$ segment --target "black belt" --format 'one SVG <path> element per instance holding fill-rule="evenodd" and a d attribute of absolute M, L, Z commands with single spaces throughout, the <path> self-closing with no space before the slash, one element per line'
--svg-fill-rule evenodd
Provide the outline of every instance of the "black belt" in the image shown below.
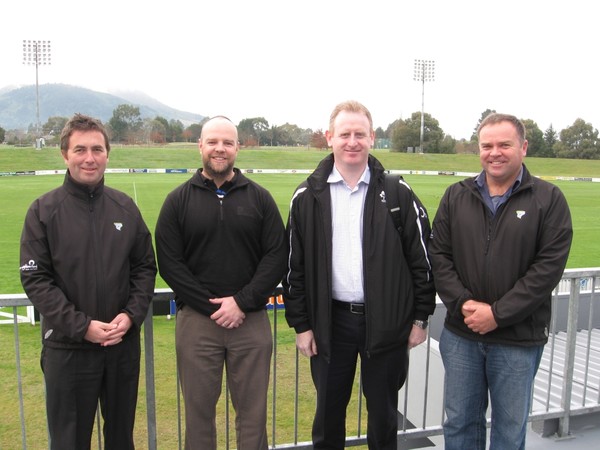
<path fill-rule="evenodd" d="M 363 315 L 365 314 L 365 303 L 348 302 L 340 301 L 333 299 L 333 306 L 347 310 L 354 314 Z"/>

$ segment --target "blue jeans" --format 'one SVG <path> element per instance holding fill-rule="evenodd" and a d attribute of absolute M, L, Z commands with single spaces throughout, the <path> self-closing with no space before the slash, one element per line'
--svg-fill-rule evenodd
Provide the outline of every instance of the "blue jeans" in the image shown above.
<path fill-rule="evenodd" d="M 439 346 L 445 369 L 445 406 L 446 420 L 444 424 L 445 450 L 486 450 L 486 412 L 488 405 L 488 390 L 491 403 L 491 421 L 490 450 L 500 450 L 525 449 L 526 427 L 530 406 L 533 383 L 543 351 L 543 346 L 524 347 L 507 345 L 483 343 L 461 337 L 443 328 Z"/>

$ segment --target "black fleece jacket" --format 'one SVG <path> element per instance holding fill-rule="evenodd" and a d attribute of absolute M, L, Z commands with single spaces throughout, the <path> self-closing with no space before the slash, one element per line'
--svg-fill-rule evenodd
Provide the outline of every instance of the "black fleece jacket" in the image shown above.
<path fill-rule="evenodd" d="M 204 315 L 211 316 L 220 306 L 209 303 L 209 299 L 232 296 L 242 311 L 249 312 L 264 309 L 267 301 L 281 280 L 285 267 L 286 250 L 284 225 L 275 201 L 267 190 L 241 174 L 239 170 L 235 168 L 235 176 L 226 195 L 220 199 L 215 191 L 206 185 L 199 169 L 191 179 L 179 186 L 167 196 L 161 210 L 156 227 L 157 257 L 161 276 L 174 291 L 179 306 L 188 305 Z"/>

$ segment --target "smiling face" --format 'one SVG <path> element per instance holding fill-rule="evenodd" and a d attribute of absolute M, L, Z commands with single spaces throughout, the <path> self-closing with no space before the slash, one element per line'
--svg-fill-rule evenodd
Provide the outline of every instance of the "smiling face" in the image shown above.
<path fill-rule="evenodd" d="M 360 112 L 353 112 L 342 110 L 338 114 L 334 121 L 331 130 L 326 131 L 326 136 L 328 144 L 332 149 L 336 166 L 340 170 L 362 170 L 366 167 L 370 149 L 374 143 L 374 133 L 370 124 L 369 120 L 365 114 Z"/>
<path fill-rule="evenodd" d="M 486 173 L 486 178 L 490 191 L 495 191 L 495 195 L 504 193 L 515 181 L 521 169 L 523 161 L 527 151 L 528 142 L 520 137 L 515 126 L 510 121 L 502 121 L 497 123 L 487 125 L 480 129 L 479 136 L 479 140 L 480 160 L 482 167 Z"/>
<path fill-rule="evenodd" d="M 98 131 L 73 131 L 69 138 L 69 145 L 67 150 L 61 152 L 66 165 L 72 178 L 78 182 L 90 186 L 95 186 L 102 180 L 108 161 L 108 152 L 105 141 L 104 135 Z"/>
<path fill-rule="evenodd" d="M 237 129 L 234 124 L 227 119 L 223 118 L 216 118 L 210 120 L 203 125 L 199 146 L 203 164 L 203 173 L 206 177 L 212 179 L 218 187 L 224 182 L 232 178 L 234 173 L 233 170 L 237 154 L 239 149 Z"/>

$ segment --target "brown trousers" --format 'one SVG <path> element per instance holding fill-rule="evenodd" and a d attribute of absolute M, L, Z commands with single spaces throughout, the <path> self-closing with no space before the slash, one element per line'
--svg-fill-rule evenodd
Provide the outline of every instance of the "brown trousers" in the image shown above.
<path fill-rule="evenodd" d="M 185 410 L 185 450 L 209 450 L 217 448 L 216 427 L 216 405 L 221 393 L 223 370 L 225 364 L 232 404 L 236 412 L 236 434 L 238 450 L 266 450 L 268 446 L 266 427 L 267 409 L 267 392 L 269 383 L 270 365 L 273 343 L 270 323 L 265 310 L 248 313 L 240 328 L 226 329 L 218 325 L 208 317 L 184 305 L 177 313 L 176 332 L 176 347 L 179 375 L 182 387 Z"/>

